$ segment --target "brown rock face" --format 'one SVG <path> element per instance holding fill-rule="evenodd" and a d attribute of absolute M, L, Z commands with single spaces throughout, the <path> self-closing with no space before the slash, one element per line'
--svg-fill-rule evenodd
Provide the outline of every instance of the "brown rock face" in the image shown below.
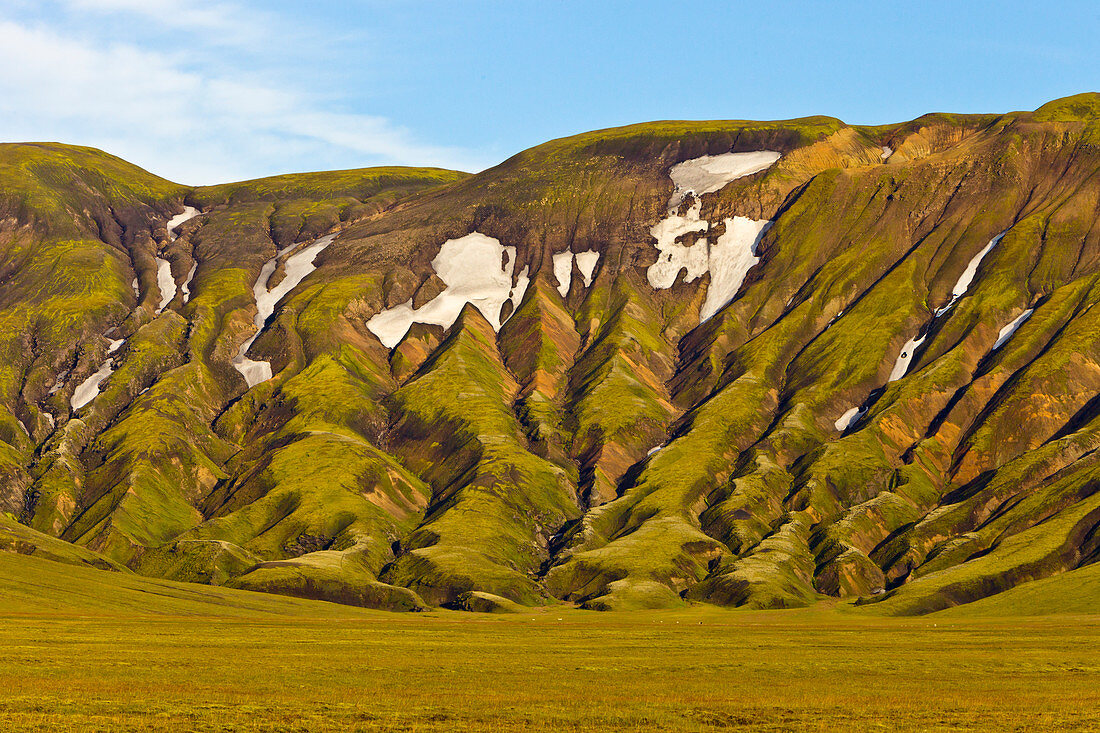
<path fill-rule="evenodd" d="M 419 309 L 432 300 L 446 289 L 446 284 L 437 275 L 432 274 L 417 290 L 412 300 L 412 308 Z"/>

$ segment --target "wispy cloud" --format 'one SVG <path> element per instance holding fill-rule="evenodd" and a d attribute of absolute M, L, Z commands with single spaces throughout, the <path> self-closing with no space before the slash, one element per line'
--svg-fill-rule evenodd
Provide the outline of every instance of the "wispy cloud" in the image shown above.
<path fill-rule="evenodd" d="M 202 43 L 246 47 L 257 45 L 279 27 L 279 17 L 271 13 L 230 2 L 210 2 L 206 0 L 185 1 L 181 0 L 56 0 L 63 13 L 99 22 L 112 18 L 134 21 L 169 31 L 188 31 L 201 33 Z"/>
<path fill-rule="evenodd" d="M 223 3 L 216 4 L 186 3 L 179 0 L 63 0 L 64 5 L 72 10 L 99 13 L 141 14 L 170 26 L 183 27 L 194 27 L 208 29 L 224 29 L 233 24 L 234 16 L 241 16 L 240 9 L 234 5 Z"/>
<path fill-rule="evenodd" d="M 70 11 L 119 16 L 178 30 L 180 43 L 166 49 L 82 34 L 70 25 L 43 18 L 0 19 L 0 140 L 50 139 L 102 147 L 167 177 L 186 183 L 207 183 L 287 171 L 378 164 L 436 165 L 476 170 L 485 162 L 474 152 L 425 144 L 384 116 L 349 113 L 339 109 L 339 95 L 304 89 L 259 68 L 243 69 L 239 58 L 225 60 L 208 44 L 209 35 L 254 43 L 240 34 L 241 23 L 252 22 L 272 43 L 271 27 L 245 18 L 244 9 L 230 4 L 181 3 L 176 0 L 61 0 Z"/>

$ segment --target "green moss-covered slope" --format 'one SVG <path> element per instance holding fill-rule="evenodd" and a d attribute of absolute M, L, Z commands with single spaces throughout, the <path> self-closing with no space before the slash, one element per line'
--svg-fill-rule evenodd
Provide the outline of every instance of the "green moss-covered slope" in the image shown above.
<path fill-rule="evenodd" d="M 835 119 L 645 123 L 550 141 L 475 175 L 432 169 L 383 168 L 290 175 L 187 190 L 98 151 L 54 144 L 0 145 L 0 504 L 13 528 L 145 575 L 405 611 L 434 606 L 497 611 L 564 601 L 592 609 L 665 608 L 696 601 L 767 609 L 805 606 L 827 597 L 849 598 L 883 613 L 914 614 L 1060 586 L 1099 560 L 1096 455 L 1100 442 L 1100 96 L 1087 94 L 1050 102 L 1034 112 L 977 115 L 933 114 L 892 126 L 852 126 Z M 737 216 L 767 222 L 746 278 L 714 316 L 701 324 L 699 312 L 720 273 L 678 274 L 670 289 L 654 289 L 647 274 L 660 255 L 651 229 L 669 214 L 672 166 L 701 156 L 763 150 L 781 153 L 777 163 L 690 201 L 704 227 L 677 242 L 709 257 Z M 500 242 L 510 298 L 494 313 L 482 293 L 451 289 L 433 266 L 445 242 L 476 232 Z M 465 291 L 468 301 L 454 324 L 416 323 L 392 350 L 372 330 L 372 318 L 393 307 L 418 309 Z M 330 233 L 335 238 L 257 332 L 255 290 L 277 287 L 304 246 Z M 239 370 L 242 346 L 255 334 L 246 357 L 270 364 L 271 377 L 249 386 Z M 170 234 L 165 223 L 187 205 L 198 213 Z M 107 372 L 94 397 L 76 406 L 90 376 Z"/>

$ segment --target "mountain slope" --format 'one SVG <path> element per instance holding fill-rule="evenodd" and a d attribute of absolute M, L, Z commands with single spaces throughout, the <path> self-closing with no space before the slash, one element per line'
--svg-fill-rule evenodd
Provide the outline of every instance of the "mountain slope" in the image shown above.
<path fill-rule="evenodd" d="M 147 574 L 399 609 L 445 604 L 571 601 L 593 609 L 676 606 L 690 600 L 765 608 L 804 605 L 826 596 L 856 597 L 897 614 L 938 610 L 1089 564 L 1098 557 L 1095 458 L 1100 368 L 1096 303 L 1100 273 L 1100 96 L 1081 94 L 1026 113 L 927 116 L 897 126 L 854 127 L 829 117 L 773 122 L 649 123 L 551 141 L 474 176 L 430 169 L 374 169 L 288 176 L 188 191 L 97 152 L 56 146 L 5 146 L 0 300 L 5 350 L 0 488 L 5 510 L 41 530 Z"/>

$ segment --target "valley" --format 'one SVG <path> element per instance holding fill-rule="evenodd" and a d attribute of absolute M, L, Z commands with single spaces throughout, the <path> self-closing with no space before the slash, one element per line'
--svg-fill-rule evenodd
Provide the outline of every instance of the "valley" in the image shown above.
<path fill-rule="evenodd" d="M 960 615 L 967 606 L 917 619 L 886 618 L 831 605 L 790 611 L 754 611 L 701 606 L 689 609 L 595 614 L 574 609 L 547 608 L 497 615 L 438 610 L 419 614 L 397 614 L 240 591 L 175 583 L 81 568 L 63 572 L 59 563 L 0 553 L 0 570 L 9 580 L 0 599 L 0 725 L 21 730 L 110 727 L 129 730 L 270 729 L 293 727 L 321 730 L 526 730 L 566 727 L 572 730 L 818 730 L 849 726 L 866 729 L 1013 730 L 1025 719 L 1029 731 L 1088 730 L 1097 722 L 1096 616 L 1026 616 L 1011 602 Z M 1097 573 L 1076 582 L 1096 592 Z"/>

